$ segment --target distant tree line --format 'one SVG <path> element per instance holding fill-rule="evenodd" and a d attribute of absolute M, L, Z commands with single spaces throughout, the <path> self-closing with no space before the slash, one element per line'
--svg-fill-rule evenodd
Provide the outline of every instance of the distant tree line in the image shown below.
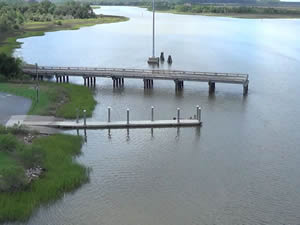
<path fill-rule="evenodd" d="M 278 14 L 293 15 L 300 14 L 300 8 L 295 8 L 273 7 L 265 6 L 245 5 L 237 4 L 239 5 L 233 4 L 196 4 L 186 3 L 182 4 L 176 3 L 172 3 L 165 1 L 163 2 L 156 2 L 155 8 L 158 10 L 173 10 L 177 12 L 186 13 L 202 13 L 237 14 Z M 148 10 L 152 10 L 152 5 L 149 1 L 146 6 Z"/>
<path fill-rule="evenodd" d="M 177 5 L 173 8 L 178 12 L 200 13 L 209 13 L 232 14 L 230 13 L 237 14 L 278 14 L 293 15 L 300 14 L 300 9 L 279 8 L 267 7 L 245 6 L 228 6 L 208 5 Z"/>
<path fill-rule="evenodd" d="M 83 3 L 72 1 L 68 1 L 63 4 L 55 4 L 48 0 L 44 0 L 40 2 L 27 2 L 16 0 L 10 0 L 2 1 L 0 0 L 0 31 L 4 32 L 6 31 L 15 30 L 19 29 L 20 26 L 26 22 L 34 21 L 39 22 L 50 21 L 58 19 L 70 18 L 78 18 L 83 19 L 88 18 L 92 18 L 96 17 L 92 9 L 88 3 Z"/>

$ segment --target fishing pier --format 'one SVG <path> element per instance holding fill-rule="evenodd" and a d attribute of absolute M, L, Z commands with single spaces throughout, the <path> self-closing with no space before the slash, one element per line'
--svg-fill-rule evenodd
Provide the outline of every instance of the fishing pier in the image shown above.
<path fill-rule="evenodd" d="M 249 78 L 249 74 L 229 73 L 197 72 L 195 71 L 167 70 L 136 69 L 108 68 L 86 67 L 55 67 L 43 66 L 39 67 L 31 66 L 24 66 L 22 70 L 26 74 L 30 75 L 35 79 L 39 79 L 41 80 L 45 77 L 50 76 L 54 76 L 57 83 L 62 83 L 69 82 L 69 76 L 82 77 L 85 85 L 89 87 L 96 87 L 96 78 L 108 78 L 112 79 L 113 88 L 117 88 L 124 87 L 124 79 L 139 79 L 143 80 L 145 89 L 151 89 L 154 85 L 154 80 L 169 80 L 174 81 L 176 90 L 181 90 L 184 86 L 184 81 L 203 82 L 207 82 L 209 87 L 209 92 L 211 93 L 215 91 L 216 83 L 241 84 L 243 87 L 243 93 L 245 96 L 248 92 Z"/>

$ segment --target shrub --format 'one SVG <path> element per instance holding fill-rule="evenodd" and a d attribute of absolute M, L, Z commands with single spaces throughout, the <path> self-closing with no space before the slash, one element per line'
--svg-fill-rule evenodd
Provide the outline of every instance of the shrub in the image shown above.
<path fill-rule="evenodd" d="M 62 22 L 60 21 L 55 21 L 54 24 L 60 26 L 62 25 Z"/>

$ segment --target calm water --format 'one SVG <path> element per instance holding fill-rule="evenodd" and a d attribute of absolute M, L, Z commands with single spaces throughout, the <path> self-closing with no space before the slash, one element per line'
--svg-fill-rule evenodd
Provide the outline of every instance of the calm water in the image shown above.
<path fill-rule="evenodd" d="M 216 85 L 216 94 L 208 95 L 208 84 L 186 82 L 182 94 L 175 94 L 173 81 L 154 81 L 154 90 L 144 91 L 142 80 L 125 80 L 125 89 L 113 91 L 111 79 L 99 79 L 95 97 L 98 102 L 93 119 L 106 120 L 106 106 L 113 106 L 113 119 L 125 119 L 125 110 L 128 106 L 132 112 L 131 117 L 137 119 L 149 119 L 151 104 L 156 107 L 156 118 L 168 119 L 174 116 L 177 107 L 183 108 L 183 117 L 191 117 L 197 104 L 202 105 L 204 126 L 200 130 L 195 128 L 173 129 L 155 129 L 151 135 L 151 129 L 131 130 L 112 130 L 109 136 L 108 131 L 88 131 L 86 143 L 79 161 L 92 168 L 91 182 L 56 202 L 40 208 L 27 224 L 58 224 L 144 225 L 251 224 L 287 224 L 300 225 L 300 139 L 299 73 L 300 69 L 300 20 L 254 20 L 163 14 L 157 14 L 157 53 L 164 51 L 166 56 L 171 54 L 173 58 L 172 69 L 225 72 L 241 72 L 250 74 L 249 96 L 243 98 L 241 85 Z M 135 7 L 102 7 L 97 13 L 129 16 L 131 21 L 114 24 L 99 25 L 78 30 L 48 33 L 44 36 L 22 39 L 23 45 L 16 53 L 30 63 L 59 66 L 87 66 L 147 68 L 146 60 L 151 53 L 151 13 Z M 83 83 L 78 77 L 74 82 Z M 167 64 L 160 68 L 168 69 Z"/>

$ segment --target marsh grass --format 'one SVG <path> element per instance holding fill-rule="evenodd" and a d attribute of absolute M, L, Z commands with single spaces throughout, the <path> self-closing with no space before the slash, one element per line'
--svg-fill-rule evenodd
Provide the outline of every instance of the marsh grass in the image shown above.
<path fill-rule="evenodd" d="M 36 91 L 34 83 L 0 83 L 0 91 L 13 94 L 18 96 L 22 96 L 28 98 L 32 100 L 32 104 L 30 109 L 28 113 L 30 115 L 35 115 L 54 116 L 64 118 L 72 119 L 76 118 L 76 108 L 79 108 L 81 112 L 79 116 L 81 117 L 83 116 L 82 112 L 83 108 L 87 110 L 87 116 L 91 117 L 96 104 L 96 102 L 93 97 L 93 93 L 92 90 L 86 87 L 72 84 L 59 84 L 48 82 L 41 82 L 39 85 L 39 102 L 36 101 Z"/>
<path fill-rule="evenodd" d="M 51 136 L 43 137 L 36 139 L 33 143 L 33 147 L 40 148 L 44 156 L 43 166 L 46 170 L 43 177 L 31 183 L 29 187 L 25 190 L 10 193 L 10 192 L 0 193 L 0 222 L 17 220 L 24 221 L 29 218 L 35 208 L 37 208 L 40 204 L 55 200 L 62 196 L 63 193 L 71 191 L 88 181 L 88 169 L 74 161 L 74 156 L 77 156 L 81 153 L 82 137 L 76 136 L 58 134 Z"/>

